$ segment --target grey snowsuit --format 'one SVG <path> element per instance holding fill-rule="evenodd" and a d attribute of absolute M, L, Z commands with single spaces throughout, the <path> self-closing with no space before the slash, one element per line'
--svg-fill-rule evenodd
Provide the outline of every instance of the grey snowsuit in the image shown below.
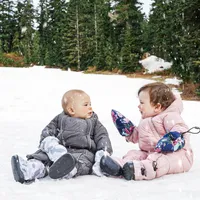
<path fill-rule="evenodd" d="M 40 144 L 44 138 L 48 136 L 54 136 L 58 138 L 61 145 L 65 146 L 68 152 L 72 154 L 77 160 L 76 169 L 77 167 L 77 172 L 76 176 L 81 175 L 86 175 L 92 173 L 92 167 L 95 161 L 95 153 L 99 150 L 105 150 L 112 154 L 112 146 L 106 129 L 101 123 L 98 119 L 97 113 L 93 113 L 92 117 L 88 119 L 73 118 L 63 112 L 56 116 L 43 130 L 41 135 Z M 40 150 L 39 150 L 34 153 L 30 155 L 26 155 L 28 159 L 36 159 L 41 161 L 47 166 L 52 164 L 46 153 Z"/>

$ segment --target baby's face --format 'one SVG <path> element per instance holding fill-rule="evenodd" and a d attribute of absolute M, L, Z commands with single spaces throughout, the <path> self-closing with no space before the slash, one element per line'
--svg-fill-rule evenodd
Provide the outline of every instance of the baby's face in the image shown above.
<path fill-rule="evenodd" d="M 156 109 L 157 108 L 150 103 L 150 99 L 149 92 L 147 91 L 141 91 L 139 95 L 139 97 L 140 103 L 138 107 L 142 116 L 143 120 L 144 119 L 148 117 L 152 117 L 156 115 L 157 114 Z"/>
<path fill-rule="evenodd" d="M 90 97 L 86 94 L 75 94 L 73 99 L 72 101 L 72 105 L 74 113 L 73 117 L 81 118 L 83 119 L 87 119 L 91 117 L 93 113 L 92 107 L 91 104 Z"/>

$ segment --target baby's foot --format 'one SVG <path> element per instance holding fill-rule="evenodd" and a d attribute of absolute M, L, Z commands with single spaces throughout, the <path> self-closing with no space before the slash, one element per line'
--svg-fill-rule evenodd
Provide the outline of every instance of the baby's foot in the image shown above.
<path fill-rule="evenodd" d="M 18 155 L 14 155 L 13 157 L 12 155 L 11 161 L 11 165 L 14 178 L 16 182 L 24 183 L 25 181 L 24 175 L 20 167 L 20 164 Z"/>
<path fill-rule="evenodd" d="M 49 169 L 49 176 L 53 179 L 57 179 L 62 178 L 66 176 L 68 174 L 75 168 L 76 162 L 75 158 L 70 154 L 68 153 L 66 153 L 53 163 Z"/>

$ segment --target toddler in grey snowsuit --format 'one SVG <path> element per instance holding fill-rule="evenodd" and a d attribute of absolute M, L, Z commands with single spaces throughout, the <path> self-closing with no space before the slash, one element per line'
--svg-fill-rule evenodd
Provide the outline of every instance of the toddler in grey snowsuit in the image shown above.
<path fill-rule="evenodd" d="M 11 162 L 14 179 L 18 182 L 22 183 L 45 177 L 47 174 L 53 179 L 66 178 L 68 179 L 80 175 L 94 174 L 98 176 L 102 175 L 99 165 L 101 157 L 106 154 L 112 154 L 112 146 L 106 129 L 98 119 L 97 114 L 93 112 L 91 105 L 90 97 L 83 90 L 69 90 L 63 95 L 62 102 L 63 112 L 55 117 L 42 131 L 39 148 L 35 153 L 27 156 L 27 161 L 17 155 L 12 156 Z"/>

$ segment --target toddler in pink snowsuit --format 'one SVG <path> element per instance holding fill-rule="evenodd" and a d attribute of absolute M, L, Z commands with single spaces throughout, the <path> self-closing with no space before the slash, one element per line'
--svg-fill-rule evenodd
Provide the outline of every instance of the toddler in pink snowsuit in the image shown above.
<path fill-rule="evenodd" d="M 140 88 L 138 92 L 140 103 L 138 107 L 141 113 L 142 118 L 138 126 L 133 128 L 132 132 L 125 138 L 129 142 L 138 143 L 140 150 L 130 150 L 122 159 L 118 158 L 113 158 L 109 156 L 104 156 L 100 162 L 101 170 L 108 175 L 115 176 L 122 176 L 128 180 L 134 179 L 135 180 L 149 180 L 163 176 L 167 174 L 172 174 L 181 173 L 189 171 L 193 163 L 193 154 L 189 140 L 190 134 L 184 132 L 187 132 L 188 128 L 181 117 L 181 113 L 183 109 L 183 106 L 181 98 L 174 95 L 168 86 L 162 83 L 157 82 L 148 84 Z M 155 148 L 159 140 L 167 133 L 176 131 L 183 137 L 184 143 L 183 147 L 179 150 L 171 152 L 156 152 Z"/>

